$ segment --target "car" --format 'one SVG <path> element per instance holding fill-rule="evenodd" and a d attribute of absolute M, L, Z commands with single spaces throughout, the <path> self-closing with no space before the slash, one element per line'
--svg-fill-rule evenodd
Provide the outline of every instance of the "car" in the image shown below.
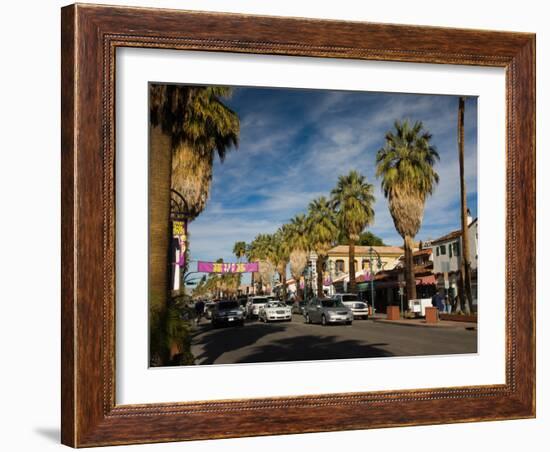
<path fill-rule="evenodd" d="M 309 324 L 314 323 L 320 323 L 324 326 L 333 323 L 344 323 L 351 326 L 353 319 L 353 314 L 351 310 L 340 301 L 338 299 L 330 298 L 312 298 L 306 306 L 304 310 L 305 322 Z"/>
<path fill-rule="evenodd" d="M 244 325 L 244 310 L 240 307 L 238 302 L 234 301 L 219 301 L 216 306 L 212 311 L 212 315 L 211 320 L 212 326 L 217 327 L 224 325 L 231 325 L 240 326 Z"/>
<path fill-rule="evenodd" d="M 267 303 L 271 301 L 276 301 L 274 296 L 254 296 L 249 298 L 249 301 L 247 305 L 247 313 L 248 317 L 253 318 L 257 318 L 259 314 L 260 309 Z"/>
<path fill-rule="evenodd" d="M 291 307 L 292 313 L 303 315 L 304 315 L 304 310 L 306 303 L 305 301 L 295 301 L 292 305 L 292 309 Z"/>
<path fill-rule="evenodd" d="M 259 319 L 267 323 L 271 321 L 281 320 L 284 321 L 292 321 L 292 315 L 291 308 L 282 302 L 276 301 L 270 301 L 261 307 L 259 311 Z"/>
<path fill-rule="evenodd" d="M 346 306 L 351 309 L 355 320 L 360 318 L 367 319 L 369 314 L 368 304 L 360 299 L 356 294 L 336 294 L 333 298 L 337 299 L 341 302 Z"/>

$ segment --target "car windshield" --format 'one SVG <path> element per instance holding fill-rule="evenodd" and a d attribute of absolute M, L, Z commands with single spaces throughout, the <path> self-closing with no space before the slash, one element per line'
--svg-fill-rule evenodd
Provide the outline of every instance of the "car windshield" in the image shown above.
<path fill-rule="evenodd" d="M 356 295 L 342 295 L 341 299 L 342 299 L 343 302 L 356 301 L 360 301 Z"/>
<path fill-rule="evenodd" d="M 253 300 L 252 298 L 252 303 L 255 304 L 263 304 L 267 303 L 268 299 L 264 298 L 254 298 Z"/>
<path fill-rule="evenodd" d="M 238 303 L 236 302 L 231 301 L 228 301 L 224 302 L 220 302 L 218 305 L 218 309 L 220 310 L 235 309 L 239 307 Z"/>
<path fill-rule="evenodd" d="M 322 306 L 325 307 L 332 307 L 336 308 L 339 307 L 344 307 L 344 306 L 339 300 L 335 299 L 322 299 L 321 302 Z"/>
<path fill-rule="evenodd" d="M 285 306 L 285 304 L 281 302 L 271 302 L 267 304 L 266 307 L 271 308 L 284 308 Z"/>

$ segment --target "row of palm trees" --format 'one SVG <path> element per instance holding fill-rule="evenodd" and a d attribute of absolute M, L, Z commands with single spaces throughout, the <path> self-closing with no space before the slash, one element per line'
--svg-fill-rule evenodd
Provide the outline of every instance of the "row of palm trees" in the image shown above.
<path fill-rule="evenodd" d="M 298 213 L 287 223 L 278 228 L 274 234 L 259 233 L 250 244 L 246 245 L 242 242 L 236 242 L 234 251 L 242 255 L 244 246 L 246 257 L 251 261 L 259 261 L 260 271 L 252 276 L 259 281 L 253 281 L 261 286 L 270 284 L 274 271 L 278 274 L 282 289 L 282 296 L 286 298 L 286 280 L 287 266 L 290 265 L 290 274 L 298 282 L 306 267 L 309 254 L 314 251 L 317 255 L 317 291 L 322 294 L 323 280 L 322 266 L 329 250 L 341 239 L 347 240 L 350 246 L 350 256 L 354 255 L 354 247 L 362 231 L 374 221 L 374 205 L 373 187 L 358 171 L 351 171 L 348 175 L 340 176 L 336 185 L 329 197 L 321 196 L 310 202 L 306 213 Z M 350 289 L 355 290 L 355 272 L 352 267 L 350 275 Z"/>
<path fill-rule="evenodd" d="M 298 214 L 272 234 L 258 234 L 248 246 L 243 242 L 236 242 L 234 250 L 235 256 L 241 257 L 245 254 L 249 260 L 261 262 L 259 275 L 253 274 L 252 284 L 266 285 L 270 283 L 274 272 L 278 273 L 284 296 L 286 299 L 286 270 L 289 263 L 291 276 L 298 282 L 307 264 L 307 256 L 312 252 L 316 253 L 317 293 L 323 294 L 323 266 L 329 250 L 338 243 L 347 242 L 349 251 L 349 292 L 356 292 L 355 246 L 364 230 L 373 223 L 375 218 L 373 187 L 362 174 L 352 169 L 347 175 L 341 175 L 329 197 L 321 196 L 311 202 L 306 213 Z M 411 123 L 406 121 L 395 121 L 393 130 L 387 132 L 384 145 L 376 154 L 376 176 L 381 179 L 381 185 L 396 229 L 404 240 L 406 283 L 408 298 L 417 298 L 413 264 L 414 238 L 421 226 L 426 198 L 431 195 L 440 178 L 433 167 L 440 157 L 431 142 L 432 135 L 425 130 L 422 122 Z"/>

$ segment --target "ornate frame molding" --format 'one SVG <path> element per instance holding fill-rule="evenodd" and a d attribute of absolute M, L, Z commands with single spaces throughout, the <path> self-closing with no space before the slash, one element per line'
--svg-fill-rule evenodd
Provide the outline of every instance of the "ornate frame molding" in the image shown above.
<path fill-rule="evenodd" d="M 259 415 L 272 422 L 245 434 L 263 435 L 533 417 L 535 413 L 535 251 L 535 145 L 535 36 L 530 34 L 299 19 L 84 5 L 77 4 L 62 8 L 62 442 L 73 447 L 244 436 L 242 427 Z M 114 101 L 116 53 L 117 47 L 141 47 L 376 60 L 505 67 L 506 73 L 507 137 L 506 290 L 506 383 L 501 385 L 234 400 L 120 406 L 115 404 L 115 171 Z M 307 418 L 328 419 L 311 426 Z M 522 279 L 517 279 L 518 263 L 522 261 Z"/>

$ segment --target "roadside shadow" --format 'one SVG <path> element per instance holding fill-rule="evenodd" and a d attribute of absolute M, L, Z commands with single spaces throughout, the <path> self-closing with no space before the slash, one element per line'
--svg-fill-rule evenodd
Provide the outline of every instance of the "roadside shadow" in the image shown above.
<path fill-rule="evenodd" d="M 254 352 L 238 360 L 239 363 L 274 362 L 287 361 L 299 361 L 358 358 L 385 357 L 393 356 L 395 354 L 380 348 L 389 344 L 384 343 L 375 343 L 371 344 L 355 340 L 339 340 L 334 336 L 303 335 L 301 336 L 281 339 L 257 348 Z"/>
<path fill-rule="evenodd" d="M 59 428 L 51 427 L 39 427 L 34 429 L 34 432 L 50 441 L 60 444 L 61 440 L 60 435 L 60 430 Z"/>

